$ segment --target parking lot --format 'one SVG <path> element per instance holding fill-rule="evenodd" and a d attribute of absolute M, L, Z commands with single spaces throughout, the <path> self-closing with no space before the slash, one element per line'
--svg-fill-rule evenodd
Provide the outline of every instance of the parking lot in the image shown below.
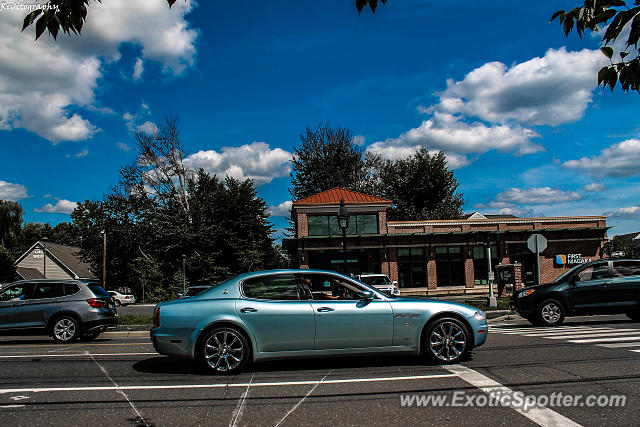
<path fill-rule="evenodd" d="M 419 425 L 475 424 L 498 425 L 593 425 L 634 424 L 640 412 L 640 372 L 638 366 L 640 343 L 640 324 L 628 322 L 624 316 L 569 319 L 561 329 L 537 329 L 522 321 L 501 321 L 493 324 L 487 343 L 473 352 L 471 359 L 462 364 L 445 367 L 429 364 L 416 357 L 362 357 L 263 362 L 237 377 L 206 374 L 190 361 L 169 358 L 155 354 L 146 332 L 104 334 L 95 342 L 58 345 L 46 337 L 3 337 L 0 343 L 0 417 L 2 425 L 85 425 L 96 422 L 118 425 L 384 425 L 393 424 Z M 497 390 L 502 393 L 519 392 L 534 396 L 555 393 L 590 395 L 624 394 L 627 398 L 625 407 L 590 407 L 584 406 L 523 409 L 515 406 L 481 406 L 478 397 Z M 462 391 L 466 396 L 459 406 L 434 406 L 403 406 L 400 400 L 412 396 L 445 395 L 450 397 Z M 478 403 L 474 406 L 463 405 L 473 400 Z"/>

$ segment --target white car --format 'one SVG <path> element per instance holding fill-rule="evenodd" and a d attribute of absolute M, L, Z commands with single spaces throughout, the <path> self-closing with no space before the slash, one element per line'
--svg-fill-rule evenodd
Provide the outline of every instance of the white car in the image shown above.
<path fill-rule="evenodd" d="M 357 276 L 356 275 L 356 279 L 367 285 L 372 286 L 386 294 L 391 295 L 400 295 L 400 291 L 395 280 L 393 282 L 384 274 L 371 274 L 365 273 Z"/>
<path fill-rule="evenodd" d="M 121 306 L 119 305 L 125 306 L 130 304 L 134 304 L 136 301 L 134 296 L 130 295 L 122 294 L 116 291 L 108 291 L 108 293 L 113 297 L 116 306 Z"/>

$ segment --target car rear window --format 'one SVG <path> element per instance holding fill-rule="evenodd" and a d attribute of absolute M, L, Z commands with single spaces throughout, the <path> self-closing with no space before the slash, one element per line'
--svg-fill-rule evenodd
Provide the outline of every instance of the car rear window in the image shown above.
<path fill-rule="evenodd" d="M 77 293 L 80 289 L 78 285 L 77 284 L 67 283 L 64 288 L 64 295 L 72 295 Z"/>
<path fill-rule="evenodd" d="M 95 284 L 87 284 L 88 288 L 93 292 L 95 296 L 100 297 L 106 297 L 110 298 L 111 296 L 107 291 L 102 288 L 102 286 Z"/>

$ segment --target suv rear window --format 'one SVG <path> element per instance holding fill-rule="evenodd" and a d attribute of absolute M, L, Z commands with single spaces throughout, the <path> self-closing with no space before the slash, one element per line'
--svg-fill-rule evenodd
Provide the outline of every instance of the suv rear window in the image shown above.
<path fill-rule="evenodd" d="M 78 292 L 79 292 L 80 289 L 78 285 L 76 284 L 69 283 L 65 284 L 65 290 L 64 295 L 72 295 Z"/>
<path fill-rule="evenodd" d="M 95 296 L 100 297 L 104 297 L 111 298 L 111 295 L 99 285 L 97 284 L 87 284 L 88 288 L 93 292 Z"/>

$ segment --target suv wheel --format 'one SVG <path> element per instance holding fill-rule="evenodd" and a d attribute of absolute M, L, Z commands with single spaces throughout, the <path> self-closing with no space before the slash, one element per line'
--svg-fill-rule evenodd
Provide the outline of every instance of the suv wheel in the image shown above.
<path fill-rule="evenodd" d="M 52 327 L 52 335 L 55 341 L 66 343 L 75 341 L 80 335 L 80 326 L 74 318 L 70 316 L 63 316 L 56 319 Z"/>
<path fill-rule="evenodd" d="M 208 370 L 223 374 L 228 374 L 240 372 L 249 361 L 251 352 L 249 343 L 242 333 L 233 328 L 225 327 L 220 327 L 207 332 L 202 339 L 202 344 L 199 351 L 199 358 L 202 363 Z"/>
<path fill-rule="evenodd" d="M 458 362 L 467 356 L 470 347 L 469 343 L 471 338 L 467 328 L 463 323 L 454 318 L 443 318 L 437 320 L 434 324 L 429 327 L 423 341 L 423 352 L 431 359 L 441 364 L 450 364 Z"/>
<path fill-rule="evenodd" d="M 548 299 L 539 304 L 539 307 L 537 313 L 537 320 L 544 326 L 556 326 L 560 325 L 563 321 L 565 316 L 564 310 L 562 305 L 559 301 L 552 299 Z"/>

